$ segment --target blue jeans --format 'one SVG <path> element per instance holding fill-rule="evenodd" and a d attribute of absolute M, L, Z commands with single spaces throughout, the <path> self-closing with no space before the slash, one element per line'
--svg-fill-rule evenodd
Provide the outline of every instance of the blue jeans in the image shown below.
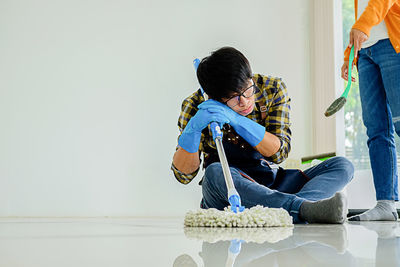
<path fill-rule="evenodd" d="M 303 222 L 299 216 L 300 207 L 304 201 L 315 201 L 331 197 L 338 191 L 342 190 L 347 183 L 353 178 L 354 168 L 351 162 L 343 157 L 334 157 L 304 171 L 305 175 L 311 178 L 297 193 L 284 193 L 285 189 L 281 187 L 280 191 L 272 189 L 258 183 L 245 178 L 240 174 L 241 170 L 231 167 L 230 169 L 235 186 L 241 198 L 242 205 L 248 208 L 258 205 L 273 208 L 285 208 L 293 218 L 295 223 Z M 227 197 L 227 190 L 221 165 L 218 161 L 209 165 L 206 169 L 202 184 L 202 191 L 203 195 L 202 208 L 214 208 L 222 210 L 229 205 Z"/>
<path fill-rule="evenodd" d="M 361 50 L 359 54 L 358 64 L 360 97 L 361 98 L 363 122 L 367 129 L 368 143 L 367 141 L 377 200 L 398 200 L 398 180 L 396 150 L 394 136 L 395 130 L 398 136 L 400 132 L 400 54 L 396 53 L 389 39 L 384 39 L 372 46 Z"/>

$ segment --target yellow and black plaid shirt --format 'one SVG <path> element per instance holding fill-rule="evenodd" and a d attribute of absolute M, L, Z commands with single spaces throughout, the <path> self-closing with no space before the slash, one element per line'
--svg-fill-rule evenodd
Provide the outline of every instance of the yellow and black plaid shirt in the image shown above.
<path fill-rule="evenodd" d="M 290 150 L 291 133 L 289 116 L 291 99 L 289 98 L 286 87 L 282 80 L 279 78 L 257 74 L 252 77 L 258 88 L 255 94 L 255 107 L 252 113 L 246 116 L 248 118 L 264 126 L 269 133 L 273 134 L 279 138 L 281 142 L 281 146 L 277 153 L 266 159 L 276 163 L 279 163 L 286 159 Z M 181 133 L 189 121 L 196 113 L 198 109 L 197 106 L 206 100 L 199 89 L 183 101 L 180 115 L 178 121 L 178 126 Z M 203 152 L 206 159 L 209 154 L 216 150 L 215 142 L 212 137 L 210 126 L 207 129 L 203 130 L 199 149 L 199 156 Z M 173 163 L 171 167 L 177 180 L 183 184 L 187 184 L 192 181 L 197 174 L 199 169 L 190 174 L 185 174 L 176 169 Z M 266 116 L 261 115 L 264 112 Z"/>

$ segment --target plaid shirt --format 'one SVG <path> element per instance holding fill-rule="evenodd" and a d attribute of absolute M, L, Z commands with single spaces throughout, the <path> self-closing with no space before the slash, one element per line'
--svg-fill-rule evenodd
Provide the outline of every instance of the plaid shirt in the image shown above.
<path fill-rule="evenodd" d="M 290 146 L 291 136 L 289 115 L 291 98 L 289 98 L 286 87 L 282 80 L 279 78 L 257 74 L 252 77 L 258 88 L 255 94 L 255 107 L 252 113 L 246 116 L 248 118 L 260 124 L 265 126 L 266 131 L 278 137 L 281 141 L 281 145 L 277 153 L 265 159 L 276 163 L 279 163 L 286 159 L 291 148 Z M 197 106 L 206 100 L 199 89 L 183 101 L 180 115 L 178 121 L 178 126 L 181 133 L 186 126 L 188 122 L 196 113 L 198 109 Z M 201 136 L 201 140 L 199 150 L 199 154 L 204 153 L 205 160 L 211 152 L 216 151 L 216 146 L 212 136 L 210 125 L 208 128 L 204 129 Z M 177 180 L 183 184 L 187 184 L 192 181 L 197 174 L 199 169 L 190 174 L 185 174 L 181 172 L 172 164 L 171 168 Z M 262 112 L 266 113 L 263 119 Z"/>

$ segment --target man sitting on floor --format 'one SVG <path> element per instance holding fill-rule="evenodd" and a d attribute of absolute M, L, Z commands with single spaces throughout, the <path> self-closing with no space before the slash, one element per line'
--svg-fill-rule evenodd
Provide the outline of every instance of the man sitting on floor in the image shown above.
<path fill-rule="evenodd" d="M 231 47 L 223 47 L 202 60 L 197 69 L 197 77 L 201 86 L 210 99 L 206 101 L 200 89 L 184 100 L 178 124 L 181 133 L 178 139 L 178 146 L 173 158 L 172 169 L 177 180 L 184 184 L 190 183 L 197 174 L 201 163 L 201 156 L 203 152 L 205 173 L 201 183 L 203 196 L 200 208 L 214 208 L 222 210 L 229 205 L 225 180 L 209 124 L 214 121 L 223 127 L 224 147 L 236 189 L 240 195 L 242 204 L 247 208 L 257 205 L 273 208 L 285 208 L 293 218 L 295 223 L 343 223 L 347 214 L 347 204 L 345 196 L 339 192 L 352 179 L 354 171 L 353 164 L 343 157 L 335 157 L 304 171 L 280 168 L 277 164 L 286 159 L 290 150 L 291 135 L 289 118 L 290 102 L 286 87 L 281 79 L 252 73 L 249 62 L 241 52 Z"/>

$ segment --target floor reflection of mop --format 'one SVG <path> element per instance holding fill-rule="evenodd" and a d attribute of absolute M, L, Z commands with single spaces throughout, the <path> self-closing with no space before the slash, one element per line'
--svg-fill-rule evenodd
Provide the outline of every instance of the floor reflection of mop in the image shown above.
<path fill-rule="evenodd" d="M 228 255 L 227 260 L 225 266 L 228 267 L 233 267 L 237 256 L 240 252 L 241 248 L 241 243 L 244 241 L 235 239 L 233 241 L 232 239 L 228 250 Z"/>
<path fill-rule="evenodd" d="M 293 234 L 294 226 L 290 226 L 286 227 L 279 227 L 257 228 L 221 228 L 199 227 L 185 227 L 184 232 L 185 236 L 189 239 L 195 240 L 199 240 L 211 243 L 215 243 L 221 241 L 241 240 L 247 243 L 255 243 L 262 244 L 266 242 L 271 243 L 276 243 L 289 237 Z"/>
<path fill-rule="evenodd" d="M 185 236 L 190 239 L 201 240 L 210 243 L 216 243 L 230 240 L 225 266 L 230 267 L 234 266 L 236 257 L 240 254 L 242 243 L 255 243 L 262 244 L 266 242 L 269 243 L 276 243 L 289 237 L 293 234 L 293 227 L 271 227 L 269 228 L 185 228 L 184 230 Z"/>
<path fill-rule="evenodd" d="M 329 266 L 355 266 L 358 261 L 347 249 L 348 245 L 348 239 L 346 227 L 340 224 L 334 225 L 317 225 L 296 225 L 296 227 L 241 228 L 220 228 L 200 227 L 184 228 L 184 234 L 189 240 L 202 241 L 202 248 L 198 254 L 201 258 L 204 264 L 196 263 L 190 255 L 186 254 L 178 256 L 174 262 L 174 267 L 197 267 L 236 266 L 325 266 L 330 262 Z M 399 246 L 393 243 L 387 243 L 381 249 L 392 254 L 391 258 L 399 261 L 398 253 L 393 253 Z M 397 241 L 392 238 L 388 242 Z M 392 264 L 387 266 L 398 266 Z"/>

